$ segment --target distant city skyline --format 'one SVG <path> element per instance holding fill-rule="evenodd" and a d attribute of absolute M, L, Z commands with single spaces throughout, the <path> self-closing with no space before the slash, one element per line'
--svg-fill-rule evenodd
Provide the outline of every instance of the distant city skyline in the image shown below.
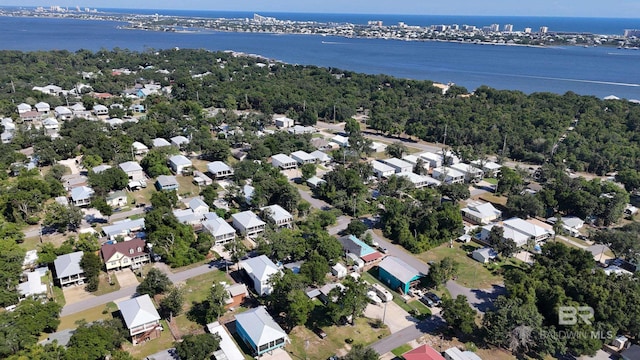
<path fill-rule="evenodd" d="M 187 0 L 178 2 L 173 0 L 141 0 L 134 2 L 127 0 L 112 0 L 107 3 L 101 0 L 50 0 L 46 3 L 41 0 L 4 1 L 0 0 L 0 6 L 39 6 L 48 7 L 54 5 L 73 8 L 77 6 L 101 9 L 108 8 L 127 8 L 148 9 L 242 11 L 271 12 L 343 13 L 374 14 L 448 15 L 532 16 L 640 18 L 640 1 L 636 0 L 583 0 L 578 3 L 566 0 L 542 0 L 526 2 L 518 2 L 511 0 L 495 0 L 491 1 L 461 0 L 440 1 L 410 0 L 391 1 L 387 0 L 325 0 L 321 2 L 294 0 L 274 0 L 270 1 L 260 0 L 231 1 L 207 0 Z"/>

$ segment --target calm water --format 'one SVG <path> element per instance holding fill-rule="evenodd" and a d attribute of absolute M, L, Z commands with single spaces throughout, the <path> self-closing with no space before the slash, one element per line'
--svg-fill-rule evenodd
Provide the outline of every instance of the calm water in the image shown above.
<path fill-rule="evenodd" d="M 232 50 L 261 55 L 290 63 L 326 66 L 373 74 L 383 73 L 405 78 L 434 80 L 440 82 L 454 82 L 471 90 L 485 84 L 495 88 L 520 90 L 527 93 L 543 91 L 562 93 L 568 91 L 601 97 L 612 95 L 630 99 L 640 99 L 640 50 L 626 50 L 600 47 L 594 48 L 570 47 L 536 48 L 427 42 L 408 42 L 372 39 L 352 39 L 316 36 L 205 32 L 184 34 L 151 32 L 117 29 L 118 23 L 62 19 L 45 19 L 0 17 L 0 49 L 35 50 L 65 49 L 73 51 L 80 49 L 98 50 L 102 48 L 111 49 L 116 47 L 136 50 L 174 48 L 202 48 L 212 50 Z"/>

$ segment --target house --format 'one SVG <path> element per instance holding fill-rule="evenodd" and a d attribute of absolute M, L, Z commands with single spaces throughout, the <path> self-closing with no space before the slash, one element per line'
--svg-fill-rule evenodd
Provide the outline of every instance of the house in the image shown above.
<path fill-rule="evenodd" d="M 520 247 L 526 245 L 529 240 L 533 240 L 537 243 L 545 240 L 549 238 L 554 234 L 553 230 L 547 229 L 535 224 L 531 221 L 527 221 L 519 218 L 512 218 L 499 223 L 486 225 L 482 227 L 478 238 L 482 241 L 486 242 L 493 226 L 501 226 L 503 229 L 503 238 L 512 240 Z"/>
<path fill-rule="evenodd" d="M 142 156 L 148 153 L 149 149 L 147 146 L 140 142 L 136 141 L 132 143 L 132 150 L 134 155 L 138 156 Z"/>
<path fill-rule="evenodd" d="M 502 165 L 496 163 L 491 161 L 474 160 L 470 164 L 480 169 L 484 172 L 484 176 L 491 178 L 496 178 L 500 172 Z"/>
<path fill-rule="evenodd" d="M 102 230 L 107 238 L 112 241 L 115 241 L 116 237 L 122 237 L 126 240 L 132 233 L 144 230 L 145 226 L 144 218 L 139 219 L 134 219 L 136 220 L 126 219 L 115 222 L 111 225 L 103 226 Z"/>
<path fill-rule="evenodd" d="M 470 351 L 462 351 L 456 347 L 455 347 L 447 349 L 444 353 L 444 356 L 446 360 L 482 360 L 479 356 L 474 353 Z"/>
<path fill-rule="evenodd" d="M 435 155 L 438 155 L 442 157 L 444 166 L 445 165 L 451 165 L 459 163 L 461 161 L 452 151 L 448 150 L 446 151 L 442 150 L 438 150 Z"/>
<path fill-rule="evenodd" d="M 242 189 L 242 194 L 244 195 L 244 199 L 246 203 L 247 204 L 251 204 L 255 189 L 253 186 L 246 184 L 245 184 Z"/>
<path fill-rule="evenodd" d="M 42 102 L 40 102 L 36 104 L 34 106 L 37 112 L 43 114 L 49 114 L 50 110 L 50 106 L 48 103 Z"/>
<path fill-rule="evenodd" d="M 114 244 L 104 244 L 101 248 L 100 252 L 107 271 L 112 270 L 118 270 L 129 267 L 135 269 L 146 263 L 150 263 L 150 256 L 146 248 L 146 244 L 144 240 L 137 238 L 129 241 L 118 242 Z"/>
<path fill-rule="evenodd" d="M 97 104 L 93 106 L 93 113 L 97 116 L 105 116 L 109 114 L 109 110 L 106 106 L 99 104 Z"/>
<path fill-rule="evenodd" d="M 42 277 L 46 275 L 47 271 L 46 267 L 37 269 L 32 272 L 25 272 L 27 279 L 27 281 L 19 284 L 17 288 L 21 300 L 30 297 L 37 297 L 47 294 L 47 285 L 41 282 Z"/>
<path fill-rule="evenodd" d="M 442 166 L 442 156 L 431 152 L 425 152 L 417 155 L 420 158 L 427 163 L 428 163 L 430 168 L 437 168 Z"/>
<path fill-rule="evenodd" d="M 464 183 L 465 179 L 465 174 L 461 172 L 450 167 L 437 167 L 433 169 L 432 173 L 432 177 L 441 181 L 447 184 Z"/>
<path fill-rule="evenodd" d="M 202 219 L 203 219 L 202 215 L 194 213 L 191 209 L 176 209 L 172 211 L 172 212 L 178 221 L 183 224 L 190 225 L 194 227 L 201 226 Z"/>
<path fill-rule="evenodd" d="M 371 163 L 373 170 L 374 174 L 379 178 L 386 178 L 394 174 L 395 174 L 395 169 L 392 167 L 388 165 L 377 160 L 373 160 Z"/>
<path fill-rule="evenodd" d="M 315 163 L 316 161 L 316 157 L 304 151 L 295 151 L 290 154 L 290 157 L 297 161 L 300 165 L 311 163 Z"/>
<path fill-rule="evenodd" d="M 76 103 L 70 107 L 70 110 L 75 114 L 77 114 L 79 112 L 85 112 L 86 110 L 86 109 L 83 104 L 83 103 L 78 102 L 80 103 Z"/>
<path fill-rule="evenodd" d="M 117 305 L 125 324 L 134 345 L 159 337 L 162 330 L 160 323 L 160 317 L 148 294 L 119 302 Z"/>
<path fill-rule="evenodd" d="M 54 85 L 48 85 L 43 87 L 35 86 L 32 89 L 32 91 L 37 91 L 50 95 L 58 96 L 61 94 L 65 93 L 61 87 Z"/>
<path fill-rule="evenodd" d="M 146 110 L 144 106 L 145 105 L 139 104 L 135 104 L 133 105 L 132 105 L 128 108 L 130 109 L 134 112 L 140 113 L 144 113 Z"/>
<path fill-rule="evenodd" d="M 122 125 L 125 122 L 121 119 L 117 118 L 108 118 L 110 119 L 106 119 L 103 121 L 111 127 L 109 128 L 114 128 Z"/>
<path fill-rule="evenodd" d="M 118 208 L 124 206 L 128 203 L 128 199 L 127 195 L 125 191 L 117 191 L 108 194 L 105 199 L 107 204 L 113 208 Z"/>
<path fill-rule="evenodd" d="M 383 257 L 382 254 L 353 235 L 347 235 L 341 237 L 338 239 L 342 245 L 344 250 L 348 254 L 353 254 L 359 259 L 363 261 L 364 265 L 369 265 L 374 263 L 378 261 Z"/>
<path fill-rule="evenodd" d="M 56 118 L 60 120 L 71 120 L 73 117 L 73 113 L 69 108 L 62 106 L 56 106 L 54 110 Z"/>
<path fill-rule="evenodd" d="M 314 157 L 317 163 L 323 164 L 327 164 L 331 162 L 332 158 L 324 152 L 320 151 L 321 150 L 316 150 L 309 154 Z"/>
<path fill-rule="evenodd" d="M 279 117 L 274 119 L 275 126 L 278 128 L 289 128 L 294 126 L 295 122 L 294 120 L 287 117 Z"/>
<path fill-rule="evenodd" d="M 386 256 L 378 265 L 378 276 L 382 282 L 392 289 L 399 289 L 402 294 L 407 294 L 412 286 L 418 283 L 422 275 L 420 272 L 399 258 L 392 256 Z"/>
<path fill-rule="evenodd" d="M 174 155 L 169 158 L 169 165 L 173 172 L 177 174 L 182 174 L 193 166 L 192 162 L 188 158 L 183 155 Z"/>
<path fill-rule="evenodd" d="M 381 162 L 387 165 L 392 167 L 394 169 L 395 173 L 402 173 L 406 172 L 410 173 L 413 172 L 413 168 L 414 166 L 412 164 L 402 160 L 395 158 L 387 158 L 389 159 L 385 159 L 381 160 Z"/>
<path fill-rule="evenodd" d="M 287 335 L 268 313 L 263 305 L 261 306 L 236 315 L 235 314 L 236 324 L 236 330 L 238 335 L 251 350 L 254 356 L 259 356 L 285 346 L 290 341 Z"/>
<path fill-rule="evenodd" d="M 337 135 L 330 139 L 330 141 L 340 146 L 341 147 L 348 147 L 349 145 L 349 139 L 350 138 L 339 135 Z"/>
<path fill-rule="evenodd" d="M 429 176 L 420 175 L 412 172 L 404 172 L 396 174 L 396 176 L 405 178 L 414 185 L 415 188 L 419 189 L 424 187 L 433 186 L 439 186 L 442 182 Z"/>
<path fill-rule="evenodd" d="M 273 221 L 279 227 L 284 227 L 291 228 L 293 221 L 293 215 L 279 205 L 274 203 L 274 205 L 266 206 L 259 209 Z"/>
<path fill-rule="evenodd" d="M 96 174 L 99 174 L 106 170 L 107 170 L 113 167 L 112 166 L 104 164 L 100 165 L 99 165 L 92 168 L 91 171 Z"/>
<path fill-rule="evenodd" d="M 315 188 L 319 186 L 323 183 L 326 183 L 326 181 L 314 175 L 310 178 L 306 180 L 306 182 L 311 188 Z"/>
<path fill-rule="evenodd" d="M 445 360 L 445 358 L 437 351 L 429 345 L 425 344 L 407 352 L 402 355 L 403 360 Z"/>
<path fill-rule="evenodd" d="M 89 187 L 85 186 L 76 187 L 71 190 L 71 198 L 72 204 L 79 207 L 81 206 L 85 206 L 89 205 L 94 194 L 94 190 Z"/>
<path fill-rule="evenodd" d="M 467 207 L 461 209 L 462 215 L 464 218 L 473 223 L 481 225 L 485 225 L 500 219 L 502 212 L 494 207 L 491 203 L 486 203 L 479 201 L 473 201 L 468 204 Z"/>
<path fill-rule="evenodd" d="M 196 197 L 196 198 L 191 199 L 188 204 L 189 209 L 190 209 L 196 214 L 202 215 L 203 216 L 207 213 L 209 213 L 210 207 L 201 199 Z"/>
<path fill-rule="evenodd" d="M 561 218 L 562 228 L 566 231 L 572 236 L 576 236 L 580 234 L 579 231 L 584 225 L 585 221 L 576 216 L 566 216 Z M 556 217 L 551 217 L 546 220 L 546 222 L 552 225 L 556 223 L 557 219 Z"/>
<path fill-rule="evenodd" d="M 66 190 L 69 191 L 74 188 L 75 188 L 88 185 L 88 177 L 83 175 L 73 174 L 71 175 L 63 175 L 61 179 Z"/>
<path fill-rule="evenodd" d="M 472 258 L 477 261 L 484 264 L 489 262 L 497 258 L 499 254 L 492 248 L 487 247 L 483 248 L 477 249 L 472 252 Z"/>
<path fill-rule="evenodd" d="M 292 134 L 309 134 L 316 133 L 317 131 L 316 127 L 310 126 L 306 126 L 296 125 L 287 129 L 287 131 Z"/>
<path fill-rule="evenodd" d="M 207 164 L 207 171 L 213 176 L 217 179 L 224 178 L 230 176 L 234 174 L 233 168 L 221 161 L 215 161 Z"/>
<path fill-rule="evenodd" d="M 84 254 L 82 251 L 80 251 L 58 256 L 54 261 L 54 268 L 55 274 L 54 279 L 62 286 L 70 285 L 78 283 L 82 284 L 85 279 L 84 271 L 80 266 L 80 262 Z"/>
<path fill-rule="evenodd" d="M 194 171 L 193 176 L 193 183 L 199 186 L 207 186 L 212 185 L 213 181 L 212 179 L 203 173 L 198 171 Z"/>
<path fill-rule="evenodd" d="M 59 126 L 59 122 L 54 118 L 46 118 L 42 123 L 44 130 L 45 135 L 55 138 L 58 137 Z"/>
<path fill-rule="evenodd" d="M 335 276 L 340 279 L 341 278 L 343 278 L 347 276 L 347 268 L 343 265 L 340 263 L 336 263 L 335 265 L 331 267 L 331 272 L 333 276 Z"/>
<path fill-rule="evenodd" d="M 184 136 L 177 136 L 170 138 L 171 145 L 175 146 L 179 148 L 180 148 L 185 145 L 189 144 L 189 139 Z"/>
<path fill-rule="evenodd" d="M 269 295 L 273 289 L 270 280 L 271 276 L 280 272 L 279 268 L 267 257 L 264 254 L 256 257 L 245 260 L 239 262 L 239 267 L 244 270 L 252 281 L 254 289 L 258 295 Z"/>
<path fill-rule="evenodd" d="M 476 183 L 482 180 L 484 174 L 482 170 L 478 168 L 468 164 L 464 163 L 456 163 L 451 165 L 451 169 L 457 170 L 464 174 L 466 182 L 471 183 Z"/>
<path fill-rule="evenodd" d="M 171 143 L 165 139 L 161 138 L 156 138 L 152 140 L 152 148 L 166 147 L 171 146 Z"/>
<path fill-rule="evenodd" d="M 231 226 L 223 219 L 218 217 L 219 218 L 214 218 L 203 221 L 202 224 L 203 229 L 214 237 L 216 245 L 224 244 L 234 239 L 236 235 L 235 229 Z"/>
<path fill-rule="evenodd" d="M 402 157 L 403 162 L 404 161 L 412 164 L 415 171 L 415 168 L 420 160 L 422 163 L 422 167 L 425 173 L 429 171 L 430 170 L 430 166 L 429 162 L 424 161 L 423 159 L 416 155 L 409 154 Z"/>
<path fill-rule="evenodd" d="M 213 353 L 213 358 L 217 359 L 226 360 L 244 360 L 245 358 L 244 354 L 240 350 L 234 341 L 232 337 L 225 327 L 218 322 L 215 322 L 207 324 L 207 331 L 211 334 L 217 335 L 220 340 L 219 345 L 219 349 Z"/>
<path fill-rule="evenodd" d="M 19 114 L 20 119 L 24 122 L 28 121 L 32 121 L 36 120 L 41 119 L 41 114 L 36 111 L 29 111 L 27 112 L 26 112 Z"/>
<path fill-rule="evenodd" d="M 250 211 L 246 211 L 238 213 L 232 214 L 232 221 L 233 227 L 241 233 L 251 238 L 255 237 L 264 231 L 266 223 L 260 219 L 257 215 Z"/>
<path fill-rule="evenodd" d="M 273 155 L 271 159 L 272 159 L 271 163 L 274 167 L 278 167 L 282 169 L 282 170 L 293 169 L 297 168 L 298 162 L 294 159 L 290 157 L 285 154 L 275 154 L 277 155 Z"/>
<path fill-rule="evenodd" d="M 32 109 L 31 105 L 24 103 L 20 103 L 22 104 L 17 105 L 17 109 L 19 114 L 23 114 L 32 111 Z"/>
<path fill-rule="evenodd" d="M 162 191 L 167 191 L 176 190 L 179 188 L 179 184 L 175 176 L 160 175 L 157 179 L 155 185 L 157 190 Z"/>
<path fill-rule="evenodd" d="M 226 286 L 225 290 L 226 290 L 229 296 L 226 301 L 225 308 L 234 308 L 239 306 L 243 303 L 245 298 L 249 296 L 249 294 L 246 285 L 241 283 L 237 283 L 235 284 Z"/>
<path fill-rule="evenodd" d="M 141 166 L 137 162 L 133 161 L 127 161 L 119 164 L 120 169 L 124 171 L 127 175 L 130 181 L 145 181 L 145 175 Z"/>
<path fill-rule="evenodd" d="M 387 145 L 383 143 L 373 141 L 370 145 L 371 150 L 375 153 L 383 153 L 387 149 Z"/>

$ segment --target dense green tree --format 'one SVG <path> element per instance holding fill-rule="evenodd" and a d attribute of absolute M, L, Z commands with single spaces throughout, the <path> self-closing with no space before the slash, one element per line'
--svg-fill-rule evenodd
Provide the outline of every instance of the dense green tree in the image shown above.
<path fill-rule="evenodd" d="M 83 215 L 80 209 L 74 206 L 63 205 L 56 202 L 48 204 L 46 211 L 46 215 L 43 224 L 44 226 L 51 227 L 59 231 L 65 232 L 67 230 L 74 231 L 79 228 Z"/>
<path fill-rule="evenodd" d="M 158 191 L 151 194 L 151 203 L 154 208 L 162 208 L 162 207 L 170 209 L 174 208 L 177 205 L 178 197 L 175 191 Z"/>
<path fill-rule="evenodd" d="M 160 302 L 159 307 L 160 313 L 164 318 L 169 318 L 180 315 L 182 312 L 185 299 L 183 291 L 177 287 L 173 287 Z"/>
<path fill-rule="evenodd" d="M 85 252 L 82 257 L 80 262 L 80 266 L 85 274 L 87 284 L 85 287 L 86 290 L 90 292 L 94 292 L 98 290 L 100 272 L 102 267 L 102 263 L 98 255 L 94 252 Z"/>
<path fill-rule="evenodd" d="M 357 219 L 352 219 L 348 225 L 347 224 L 346 232 L 353 235 L 357 237 L 361 237 L 368 229 L 368 228 L 361 220 Z"/>
<path fill-rule="evenodd" d="M 475 318 L 477 314 L 475 309 L 471 308 L 465 295 L 459 295 L 454 299 L 445 297 L 442 302 L 442 318 L 446 321 L 448 326 L 454 330 L 458 330 L 464 334 L 469 335 L 476 329 Z"/>
<path fill-rule="evenodd" d="M 377 360 L 381 358 L 374 349 L 365 346 L 361 344 L 356 344 L 351 347 L 351 350 L 341 359 L 346 360 Z"/>
<path fill-rule="evenodd" d="M 118 167 L 112 167 L 97 174 L 92 171 L 89 172 L 89 183 L 98 194 L 105 194 L 111 191 L 122 190 L 127 186 L 129 181 L 128 176 L 123 170 Z"/>
<path fill-rule="evenodd" d="M 151 268 L 137 288 L 137 293 L 141 295 L 147 294 L 153 297 L 158 294 L 163 293 L 170 289 L 171 281 L 166 274 L 155 268 Z"/>
<path fill-rule="evenodd" d="M 523 180 L 517 171 L 508 167 L 504 166 L 500 170 L 498 177 L 498 183 L 497 187 L 496 192 L 500 194 L 512 194 L 517 192 L 521 190 L 523 184 Z"/>
<path fill-rule="evenodd" d="M 460 264 L 450 257 L 444 257 L 441 261 L 431 264 L 429 270 L 428 276 L 430 281 L 437 286 L 445 283 L 449 280 L 453 278 L 457 275 Z"/>
<path fill-rule="evenodd" d="M 117 350 L 125 340 L 128 335 L 128 331 L 124 327 L 121 320 L 117 319 L 110 319 L 98 322 L 94 322 L 89 324 L 85 323 L 77 327 L 68 344 L 67 355 L 67 359 L 102 359 L 112 352 Z"/>
<path fill-rule="evenodd" d="M 214 184 L 203 187 L 201 191 L 200 190 L 200 194 L 203 198 L 203 201 L 208 205 L 211 207 L 214 207 L 214 202 L 217 200 L 218 196 L 217 188 L 218 186 L 215 182 Z"/>
<path fill-rule="evenodd" d="M 316 165 L 313 163 L 306 163 L 308 164 L 303 164 L 300 168 L 302 175 L 302 180 L 306 180 L 316 175 Z"/>
<path fill-rule="evenodd" d="M 320 286 L 324 285 L 326 276 L 330 270 L 329 265 L 327 259 L 322 256 L 318 253 L 314 251 L 302 265 L 301 264 L 300 273 L 307 277 L 310 283 L 315 284 Z"/>
<path fill-rule="evenodd" d="M 461 183 L 457 183 L 455 184 L 445 184 L 440 186 L 439 189 L 442 195 L 447 197 L 455 202 L 462 200 L 467 199 L 470 197 L 469 185 Z"/>
<path fill-rule="evenodd" d="M 209 296 L 207 300 L 208 306 L 206 316 L 206 321 L 209 323 L 217 320 L 225 311 L 225 307 L 226 301 L 229 297 L 228 293 L 222 284 L 218 283 L 214 283 L 210 290 Z"/>
<path fill-rule="evenodd" d="M 211 357 L 214 351 L 219 350 L 220 337 L 216 334 L 205 333 L 196 335 L 189 334 L 184 336 L 180 342 L 175 342 L 176 352 L 180 359 L 187 360 L 198 360 L 207 359 Z"/>
<path fill-rule="evenodd" d="M 350 277 L 347 277 L 343 284 L 345 288 L 343 290 L 339 288 L 334 288 L 329 295 L 336 298 L 336 302 L 330 302 L 328 306 L 328 310 L 332 319 L 337 322 L 342 318 L 346 319 L 352 324 L 354 324 L 356 318 L 362 315 L 367 304 L 367 285 L 361 280 L 357 280 Z"/>
<path fill-rule="evenodd" d="M 388 156 L 397 158 L 401 159 L 404 155 L 408 153 L 408 149 L 406 145 L 402 142 L 395 142 L 389 145 L 388 145 L 386 149 L 385 150 L 385 154 L 389 155 Z"/>

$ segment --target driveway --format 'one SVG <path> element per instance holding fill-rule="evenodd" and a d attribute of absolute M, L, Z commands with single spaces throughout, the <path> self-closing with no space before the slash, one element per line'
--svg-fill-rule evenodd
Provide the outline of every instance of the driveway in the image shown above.
<path fill-rule="evenodd" d="M 418 322 L 415 318 L 409 315 L 409 313 L 393 302 L 388 302 L 381 304 L 368 304 L 365 309 L 364 316 L 371 319 L 384 319 L 384 323 L 388 326 L 391 333 L 393 334 L 405 328 L 413 325 Z"/>
<path fill-rule="evenodd" d="M 122 269 L 124 270 L 117 271 L 114 273 L 116 277 L 121 288 L 123 287 L 136 286 L 140 283 L 139 282 L 133 271 L 129 269 Z"/>
<path fill-rule="evenodd" d="M 452 280 L 446 282 L 446 286 L 452 298 L 456 298 L 459 295 L 465 295 L 470 305 L 480 312 L 483 313 L 489 310 L 493 309 L 493 303 L 499 295 L 505 295 L 506 291 L 503 285 L 494 285 L 490 288 L 486 289 L 473 289 L 467 288 L 459 284 Z"/>
<path fill-rule="evenodd" d="M 83 302 L 90 299 L 96 298 L 96 296 L 91 294 L 84 289 L 84 285 L 74 285 L 67 287 L 63 288 L 63 291 L 65 299 L 66 305 Z"/>
<path fill-rule="evenodd" d="M 260 358 L 262 360 L 293 360 L 291 356 L 282 348 L 278 348 L 278 349 L 271 351 L 273 352 L 263 354 Z"/>

